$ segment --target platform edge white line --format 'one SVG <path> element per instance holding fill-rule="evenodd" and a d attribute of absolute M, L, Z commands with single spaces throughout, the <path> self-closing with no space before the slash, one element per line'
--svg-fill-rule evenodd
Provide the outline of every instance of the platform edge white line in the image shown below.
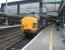
<path fill-rule="evenodd" d="M 35 39 L 39 36 L 42 31 L 40 32 L 39 33 L 39 34 L 32 39 L 28 44 L 24 46 L 21 50 L 25 50 Z M 47 27 L 42 30 L 45 31 L 46 30 L 48 26 Z"/>

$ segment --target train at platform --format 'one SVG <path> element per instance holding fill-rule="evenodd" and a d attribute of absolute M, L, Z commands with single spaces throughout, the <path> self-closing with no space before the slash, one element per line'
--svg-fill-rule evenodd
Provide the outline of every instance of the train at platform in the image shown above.
<path fill-rule="evenodd" d="M 47 18 L 43 16 L 44 17 L 40 17 L 30 16 L 26 16 L 22 18 L 21 21 L 21 28 L 24 32 L 26 35 L 27 36 L 29 37 L 35 35 L 33 34 L 37 34 L 35 33 L 40 30 L 42 28 L 46 27 L 48 24 Z"/>

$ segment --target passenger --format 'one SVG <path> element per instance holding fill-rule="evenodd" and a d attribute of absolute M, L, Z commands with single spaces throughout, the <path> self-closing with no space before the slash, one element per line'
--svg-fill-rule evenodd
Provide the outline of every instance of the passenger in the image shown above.
<path fill-rule="evenodd" d="M 56 20 L 56 25 L 57 29 L 55 30 L 59 31 L 60 21 L 58 20 Z"/>

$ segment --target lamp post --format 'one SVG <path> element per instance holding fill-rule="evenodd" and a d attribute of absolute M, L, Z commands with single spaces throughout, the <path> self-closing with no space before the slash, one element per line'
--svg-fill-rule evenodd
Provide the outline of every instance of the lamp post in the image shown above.
<path fill-rule="evenodd" d="M 5 12 L 7 15 L 7 0 L 6 1 L 6 8 Z M 6 17 L 6 25 L 8 25 L 8 17 Z"/>
<path fill-rule="evenodd" d="M 6 1 L 6 7 L 5 12 L 7 15 L 7 0 Z"/>

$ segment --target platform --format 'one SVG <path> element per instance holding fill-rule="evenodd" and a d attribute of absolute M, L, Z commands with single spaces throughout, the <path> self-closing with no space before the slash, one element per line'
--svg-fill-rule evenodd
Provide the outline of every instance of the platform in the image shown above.
<path fill-rule="evenodd" d="M 63 43 L 63 38 L 61 37 L 61 33 L 55 30 L 57 29 L 53 26 L 55 25 L 51 25 L 49 26 L 44 29 L 32 40 L 25 46 L 20 50 L 65 50 L 65 43 Z"/>
<path fill-rule="evenodd" d="M 13 26 L 7 25 L 9 26 L 0 26 L 0 29 L 9 28 L 10 28 L 13 27 L 11 28 L 15 27 L 19 27 L 21 25 L 11 25 Z"/>

